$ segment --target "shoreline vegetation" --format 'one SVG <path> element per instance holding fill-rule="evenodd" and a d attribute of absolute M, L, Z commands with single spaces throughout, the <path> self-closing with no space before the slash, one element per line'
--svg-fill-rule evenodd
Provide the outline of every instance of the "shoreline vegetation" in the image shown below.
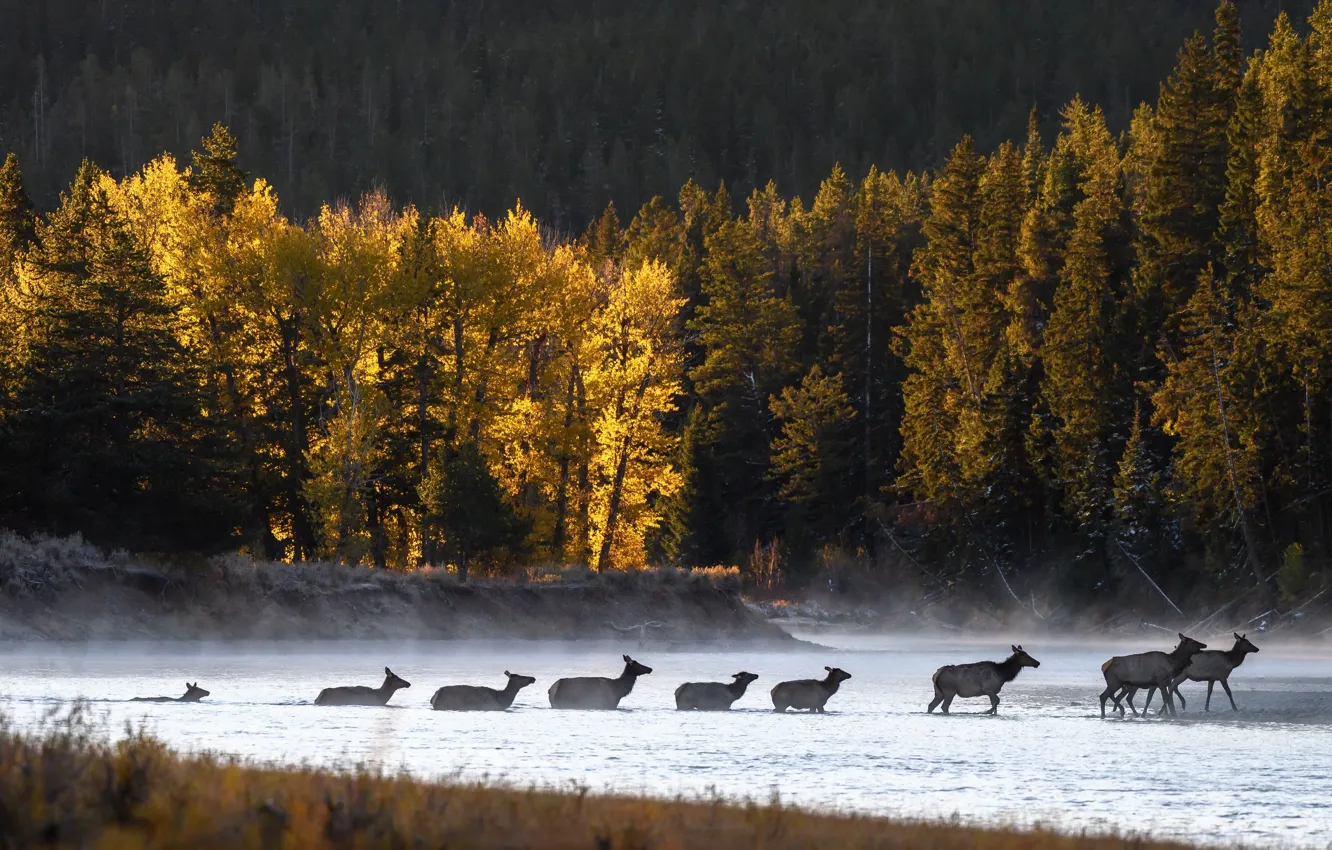
<path fill-rule="evenodd" d="M 402 572 L 326 563 L 290 564 L 260 561 L 238 555 L 156 560 L 123 552 L 105 552 L 79 538 L 25 538 L 0 531 L 0 640 L 213 639 L 428 639 L 506 638 L 562 640 L 616 639 L 658 645 L 703 643 L 720 647 L 732 642 L 790 644 L 799 642 L 749 608 L 740 597 L 738 572 L 722 570 L 614 572 L 600 575 L 584 568 L 535 570 L 519 578 L 458 580 L 457 574 L 436 568 Z"/>
<path fill-rule="evenodd" d="M 261 766 L 210 754 L 180 755 L 141 730 L 114 741 L 99 732 L 77 704 L 66 715 L 51 717 L 45 729 L 28 734 L 0 727 L 0 821 L 9 847 L 54 846 L 289 848 L 372 846 L 540 847 L 615 850 L 642 848 L 828 848 L 1023 848 L 1027 850 L 1164 850 L 1189 846 L 1137 836 L 1066 834 L 1042 828 L 989 827 L 807 811 L 777 802 L 758 803 L 712 798 L 671 800 L 567 790 L 507 787 L 452 781 L 432 783 L 361 768 L 349 771 Z"/>
<path fill-rule="evenodd" d="M 776 648 L 805 646 L 821 632 L 929 634 L 938 637 L 982 638 L 994 634 L 1131 637 L 1182 629 L 1206 638 L 1246 629 L 1263 634 L 1266 640 L 1332 640 L 1332 624 L 1318 598 L 1303 610 L 1257 611 L 1242 598 L 1217 610 L 1193 609 L 1169 617 L 1137 606 L 1083 609 L 1075 619 L 1057 616 L 1062 607 L 1035 596 L 1030 606 L 1002 606 L 960 593 L 947 597 L 900 586 L 870 584 L 842 574 L 824 586 L 779 594 L 754 585 L 737 569 L 678 570 L 671 568 L 599 573 L 584 568 L 536 569 L 505 577 L 471 577 L 466 584 L 447 569 L 425 569 L 403 572 L 337 564 L 264 562 L 240 555 L 184 558 L 107 552 L 77 537 L 25 537 L 0 530 L 0 641 L 402 639 L 610 640 L 657 649 L 742 646 Z M 1033 606 L 1048 608 L 1048 616 L 1033 616 Z M 839 582 L 850 586 L 847 593 L 834 592 Z"/>

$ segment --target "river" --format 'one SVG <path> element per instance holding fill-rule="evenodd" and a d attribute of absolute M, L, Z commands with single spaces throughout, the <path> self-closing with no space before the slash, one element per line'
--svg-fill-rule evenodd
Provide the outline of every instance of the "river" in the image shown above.
<path fill-rule="evenodd" d="M 940 664 L 1004 658 L 1009 640 L 944 641 L 894 637 L 860 638 L 819 635 L 824 647 L 771 652 L 639 650 L 629 645 L 498 642 L 0 644 L 0 709 L 18 728 L 33 728 L 60 706 L 82 697 L 113 732 L 138 722 L 180 750 L 221 752 L 266 762 L 348 766 L 363 763 L 419 775 L 669 795 L 715 794 L 881 814 L 1029 825 L 1038 822 L 1069 830 L 1132 831 L 1219 845 L 1332 846 L 1332 648 L 1264 647 L 1232 675 L 1237 714 L 1218 685 L 1209 715 L 1202 712 L 1205 685 L 1185 684 L 1188 709 L 1178 720 L 1101 719 L 1096 696 L 1103 686 L 1099 665 L 1110 655 L 1161 645 L 1027 640 L 1024 647 L 1042 663 L 1005 687 L 998 717 L 982 716 L 987 700 L 956 700 L 952 716 L 926 715 L 931 674 Z M 547 706 L 546 689 L 560 675 L 618 675 L 625 650 L 653 668 L 615 712 L 554 711 Z M 504 685 L 504 669 L 537 677 L 508 713 L 431 712 L 428 699 L 440 684 Z M 828 664 L 852 673 L 823 715 L 774 715 L 767 691 L 781 679 L 820 676 Z M 675 712 L 672 693 L 682 681 L 723 681 L 743 669 L 761 676 L 729 714 Z M 313 706 L 318 691 L 328 685 L 380 683 L 385 664 L 413 684 L 384 708 Z M 212 692 L 197 705 L 126 703 L 131 696 L 181 695 L 187 679 Z"/>

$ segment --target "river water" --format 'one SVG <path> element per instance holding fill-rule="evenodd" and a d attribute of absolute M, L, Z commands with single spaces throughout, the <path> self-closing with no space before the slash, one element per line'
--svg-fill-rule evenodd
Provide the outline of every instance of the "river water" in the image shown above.
<path fill-rule="evenodd" d="M 1218 685 L 1210 714 L 1202 714 L 1205 685 L 1185 684 L 1188 711 L 1177 721 L 1100 719 L 1097 695 L 1104 685 L 1099 666 L 1111 654 L 1170 646 L 1025 641 L 1025 648 L 1043 663 L 1006 686 L 998 717 L 981 716 L 988 700 L 956 700 L 952 716 L 926 715 L 932 673 L 940 664 L 1004 658 L 1009 641 L 964 642 L 820 635 L 823 647 L 777 652 L 656 652 L 609 644 L 401 642 L 188 644 L 0 645 L 0 710 L 21 728 L 34 727 L 61 704 L 83 697 L 113 731 L 138 722 L 179 749 L 216 751 L 268 762 L 348 766 L 363 763 L 414 774 L 665 795 L 712 794 L 884 814 L 1030 825 L 1039 822 L 1069 830 L 1130 831 L 1220 845 L 1332 847 L 1332 649 L 1266 646 L 1234 673 L 1230 682 L 1241 711 L 1235 714 Z M 554 711 L 547 706 L 546 689 L 560 675 L 618 675 L 624 650 L 654 668 L 614 712 Z M 433 712 L 427 702 L 436 687 L 457 682 L 502 687 L 505 668 L 538 678 L 507 713 Z M 821 676 L 826 663 L 852 673 L 823 715 L 774 715 L 767 691 L 781 679 Z M 761 676 L 728 715 L 675 712 L 672 692 L 683 681 L 725 680 L 743 669 Z M 384 708 L 313 706 L 322 686 L 381 683 L 385 664 L 413 684 Z M 188 679 L 213 693 L 200 705 L 128 703 L 130 696 L 181 695 Z"/>

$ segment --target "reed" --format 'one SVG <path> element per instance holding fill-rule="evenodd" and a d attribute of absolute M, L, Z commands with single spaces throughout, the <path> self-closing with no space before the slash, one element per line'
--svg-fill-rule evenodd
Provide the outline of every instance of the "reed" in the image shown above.
<path fill-rule="evenodd" d="M 582 790 L 528 790 L 459 782 L 426 782 L 364 770 L 334 771 L 311 768 L 269 768 L 211 755 L 182 756 L 141 731 L 128 730 L 118 741 L 98 732 L 78 706 L 42 731 L 23 733 L 0 721 L 0 829 L 6 847 L 219 848 L 465 847 L 474 848 L 731 848 L 1011 848 L 1015 850 L 1104 850 L 1184 847 L 1132 837 L 1072 835 L 1040 829 L 999 829 L 811 812 L 780 804 L 594 795 Z"/>

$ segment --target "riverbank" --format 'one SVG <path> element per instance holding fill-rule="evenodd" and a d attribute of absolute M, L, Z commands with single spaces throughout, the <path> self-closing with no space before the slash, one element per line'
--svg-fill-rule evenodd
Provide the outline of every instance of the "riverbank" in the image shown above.
<path fill-rule="evenodd" d="M 721 800 L 671 800 L 589 794 L 585 788 L 558 791 L 453 783 L 435 784 L 373 773 L 267 768 L 210 755 L 183 757 L 148 735 L 138 734 L 113 742 L 98 736 L 78 708 L 40 735 L 23 735 L 6 728 L 0 732 L 0 820 L 8 847 L 59 846 L 285 848 L 447 846 L 479 848 L 526 847 L 559 848 L 816 848 L 1005 848 L 1079 850 L 1162 850 L 1187 846 L 1131 837 L 1067 835 L 1038 828 L 1004 829 L 809 812 L 775 803 L 759 804 Z"/>
<path fill-rule="evenodd" d="M 443 569 L 404 573 L 333 564 L 288 564 L 265 562 L 235 555 L 170 561 L 103 551 L 78 538 L 27 538 L 0 532 L 0 641 L 56 640 L 251 639 L 471 639 L 630 640 L 646 646 L 788 644 L 795 640 L 742 602 L 736 575 L 717 571 L 596 574 L 586 570 L 564 570 L 507 580 L 475 579 L 464 585 Z"/>

